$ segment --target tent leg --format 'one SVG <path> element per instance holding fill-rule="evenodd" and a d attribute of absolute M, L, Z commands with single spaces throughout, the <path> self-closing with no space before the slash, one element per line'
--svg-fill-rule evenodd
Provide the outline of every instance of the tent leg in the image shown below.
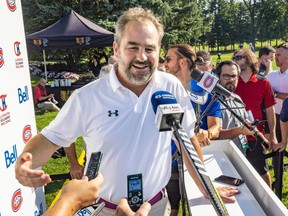
<path fill-rule="evenodd" d="M 47 77 L 47 73 L 46 60 L 46 54 L 44 49 L 43 51 L 43 55 L 44 65 L 45 77 L 46 81 L 48 81 Z"/>

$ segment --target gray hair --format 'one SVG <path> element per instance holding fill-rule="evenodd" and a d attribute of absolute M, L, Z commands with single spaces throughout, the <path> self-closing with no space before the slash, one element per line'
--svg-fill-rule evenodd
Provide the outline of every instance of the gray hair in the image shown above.
<path fill-rule="evenodd" d="M 156 17 L 155 16 L 151 10 L 142 8 L 140 7 L 133 7 L 135 8 L 130 8 L 129 10 L 124 12 L 124 14 L 120 16 L 116 24 L 115 31 L 115 40 L 118 45 L 119 45 L 123 35 L 123 33 L 125 30 L 126 25 L 131 21 L 136 21 L 140 23 L 142 23 L 145 21 L 149 21 L 153 23 L 158 31 L 159 35 L 159 44 L 161 44 L 161 41 L 164 35 L 164 29 L 158 18 Z"/>

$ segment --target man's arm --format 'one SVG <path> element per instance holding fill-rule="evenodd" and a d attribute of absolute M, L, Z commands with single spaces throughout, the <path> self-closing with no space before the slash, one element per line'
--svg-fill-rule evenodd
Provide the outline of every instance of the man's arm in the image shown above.
<path fill-rule="evenodd" d="M 208 130 L 206 130 L 200 129 L 199 133 L 196 135 L 199 142 L 202 146 L 205 146 L 210 144 L 211 142 L 211 140 L 217 139 L 219 135 L 219 133 L 221 129 L 221 118 L 213 116 L 208 116 L 207 118 Z"/>
<path fill-rule="evenodd" d="M 277 143 L 276 132 L 275 133 L 276 127 L 276 118 L 275 113 L 274 106 L 270 106 L 272 107 L 266 108 L 266 115 L 269 128 L 270 133 L 269 137 L 269 141 L 270 141 L 272 145 Z"/>
<path fill-rule="evenodd" d="M 281 136 L 282 139 L 283 147 L 282 151 L 286 149 L 288 136 L 288 122 L 284 122 L 280 120 L 281 134 L 282 138 Z"/>
<path fill-rule="evenodd" d="M 238 126 L 240 127 L 236 127 L 227 129 L 221 129 L 221 131 L 220 131 L 218 139 L 220 140 L 229 139 L 233 139 L 240 135 L 241 134 L 246 135 L 253 135 L 254 133 L 247 129 L 250 132 L 248 133 L 250 134 L 246 133 L 245 127 L 246 128 L 245 126 Z"/>
<path fill-rule="evenodd" d="M 208 116 L 207 119 L 208 129 L 211 134 L 211 138 L 209 139 L 213 140 L 218 138 L 219 137 L 219 133 L 221 129 L 221 118 L 213 116 Z"/>
<path fill-rule="evenodd" d="M 69 160 L 70 168 L 70 175 L 72 179 L 81 179 L 83 177 L 83 173 L 84 167 L 79 164 L 77 156 L 75 147 L 75 143 L 73 143 L 68 147 L 64 148 L 65 151 L 68 159 Z"/>
<path fill-rule="evenodd" d="M 42 134 L 38 134 L 32 138 L 25 146 L 21 154 L 17 159 L 15 166 L 15 177 L 22 185 L 32 187 L 36 187 L 43 186 L 51 182 L 49 175 L 44 173 L 44 171 L 40 170 L 34 170 L 47 162 L 51 156 L 51 155 L 60 147 L 49 141 L 46 137 L 45 138 Z"/>
<path fill-rule="evenodd" d="M 281 152 L 285 150 L 287 146 L 288 132 L 288 122 L 284 122 L 280 120 L 281 134 L 281 140 L 282 138 L 281 142 L 276 145 L 275 144 L 273 150 L 275 151 L 279 149 L 280 153 Z"/>
<path fill-rule="evenodd" d="M 278 92 L 276 98 L 284 100 L 287 96 L 288 98 L 288 93 Z M 274 92 L 275 92 L 275 91 L 274 90 Z"/>

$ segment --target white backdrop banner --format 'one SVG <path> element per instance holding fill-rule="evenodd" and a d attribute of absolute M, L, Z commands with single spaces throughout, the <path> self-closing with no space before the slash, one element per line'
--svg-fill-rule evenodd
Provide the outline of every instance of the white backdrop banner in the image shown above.
<path fill-rule="evenodd" d="M 1 140 L 0 145 L 0 171 L 1 175 L 0 182 L 0 216 L 11 216 L 15 215 L 28 216 L 37 216 L 42 215 L 46 208 L 44 192 L 44 188 L 34 188 L 24 187 L 15 179 L 14 168 L 17 157 L 21 152 L 28 140 L 37 133 L 30 76 L 27 53 L 21 1 L 19 0 L 6 0 L 0 2 L 0 26 L 1 30 L 0 39 L 0 136 Z"/>

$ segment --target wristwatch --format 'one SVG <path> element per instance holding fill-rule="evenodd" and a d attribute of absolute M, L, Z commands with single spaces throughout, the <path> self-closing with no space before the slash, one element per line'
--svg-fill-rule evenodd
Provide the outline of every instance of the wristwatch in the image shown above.
<path fill-rule="evenodd" d="M 279 92 L 275 90 L 274 93 L 274 97 L 277 98 L 279 93 Z"/>
<path fill-rule="evenodd" d="M 208 137 L 211 141 L 213 137 L 213 136 L 212 132 L 209 130 L 207 130 L 208 134 Z"/>

